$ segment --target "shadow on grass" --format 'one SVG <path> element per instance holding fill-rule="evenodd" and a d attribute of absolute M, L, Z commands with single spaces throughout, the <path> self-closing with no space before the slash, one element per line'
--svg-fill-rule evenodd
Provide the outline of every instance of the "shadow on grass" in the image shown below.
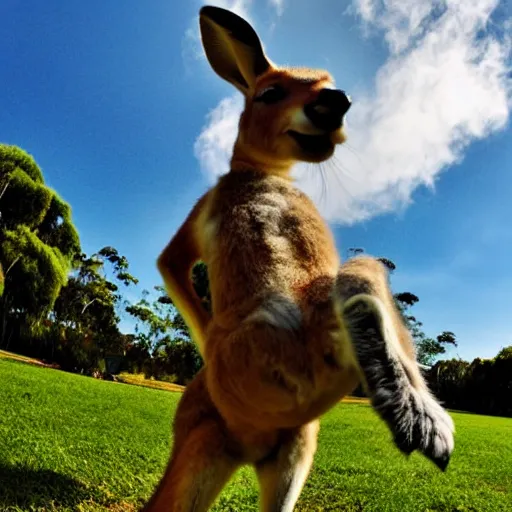
<path fill-rule="evenodd" d="M 102 495 L 100 491 L 88 488 L 76 479 L 63 475 L 51 470 L 42 469 L 38 470 L 23 466 L 12 466 L 0 461 L 0 511 L 16 507 L 27 510 L 39 509 L 50 510 L 59 506 L 69 507 L 74 511 L 80 503 L 87 500 L 92 501 L 102 501 Z"/>

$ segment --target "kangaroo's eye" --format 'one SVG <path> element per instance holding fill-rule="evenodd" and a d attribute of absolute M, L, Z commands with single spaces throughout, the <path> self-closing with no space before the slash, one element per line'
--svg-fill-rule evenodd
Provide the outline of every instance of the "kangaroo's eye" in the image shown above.
<path fill-rule="evenodd" d="M 288 95 L 285 89 L 279 85 L 273 85 L 261 90 L 253 100 L 257 102 L 262 102 L 266 104 L 271 104 L 276 103 L 284 99 Z"/>

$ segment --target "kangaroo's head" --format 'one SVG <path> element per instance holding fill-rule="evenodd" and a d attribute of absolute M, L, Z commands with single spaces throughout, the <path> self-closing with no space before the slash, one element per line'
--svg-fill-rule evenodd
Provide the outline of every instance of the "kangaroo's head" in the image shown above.
<path fill-rule="evenodd" d="M 238 133 L 231 164 L 233 170 L 241 168 L 253 168 L 273 174 L 286 174 L 296 161 L 319 162 L 327 160 L 333 153 L 336 145 L 344 142 L 343 120 L 351 104 L 349 97 L 341 90 L 335 88 L 333 79 L 327 71 L 313 69 L 278 67 L 269 60 L 255 31 L 245 20 L 230 11 L 217 7 L 205 6 L 200 11 L 200 26 L 203 45 L 209 62 L 216 73 L 236 87 L 245 96 L 245 108 L 241 116 Z"/>

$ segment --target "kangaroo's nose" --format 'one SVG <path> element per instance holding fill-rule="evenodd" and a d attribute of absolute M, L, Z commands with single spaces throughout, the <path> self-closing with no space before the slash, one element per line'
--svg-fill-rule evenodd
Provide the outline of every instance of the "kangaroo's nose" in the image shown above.
<path fill-rule="evenodd" d="M 344 116 L 351 106 L 351 101 L 344 91 L 331 89 L 322 89 L 318 95 L 317 99 L 313 102 L 308 104 L 304 107 L 304 111 L 307 116 L 316 127 L 322 130 L 333 131 L 341 127 Z"/>

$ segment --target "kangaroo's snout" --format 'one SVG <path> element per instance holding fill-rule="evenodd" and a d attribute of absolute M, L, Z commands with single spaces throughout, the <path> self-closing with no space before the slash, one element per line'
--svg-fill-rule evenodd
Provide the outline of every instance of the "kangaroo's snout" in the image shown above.
<path fill-rule="evenodd" d="M 316 128 L 330 132 L 339 129 L 343 123 L 343 118 L 349 109 L 351 105 L 350 99 L 344 91 L 336 89 L 329 89 L 325 88 L 320 91 L 315 101 L 308 104 L 304 107 L 304 112 Z"/>

